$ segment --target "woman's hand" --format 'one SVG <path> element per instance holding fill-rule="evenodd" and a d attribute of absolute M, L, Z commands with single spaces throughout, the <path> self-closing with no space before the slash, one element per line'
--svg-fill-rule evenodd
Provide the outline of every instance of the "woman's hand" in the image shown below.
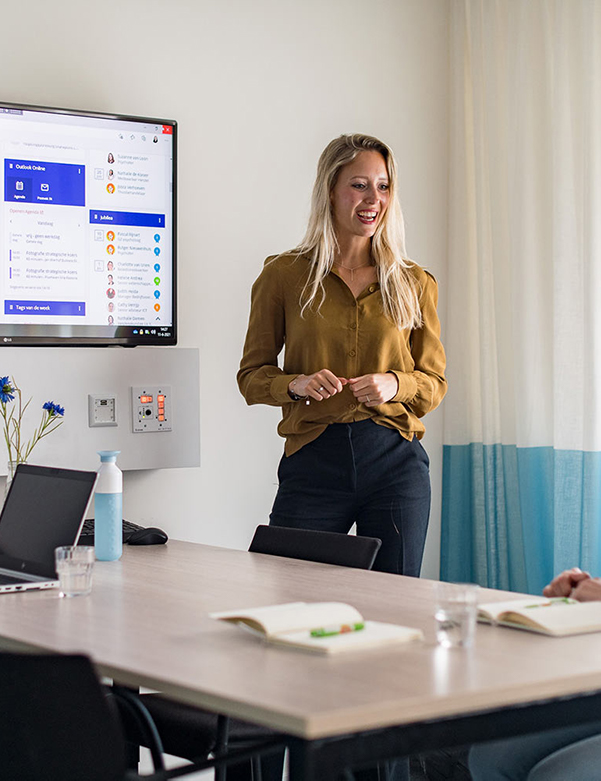
<path fill-rule="evenodd" d="M 395 374 L 391 372 L 381 373 L 369 374 L 347 380 L 356 399 L 368 407 L 373 407 L 391 400 L 398 392 L 398 380 Z"/>
<path fill-rule="evenodd" d="M 579 601 L 601 601 L 601 578 L 588 578 L 579 582 L 572 591 L 570 596 Z"/>
<path fill-rule="evenodd" d="M 592 580 L 590 574 L 576 567 L 569 570 L 564 571 L 552 580 L 543 590 L 543 595 L 547 597 L 567 597 L 572 596 L 577 599 L 588 600 L 595 598 L 601 600 L 601 587 L 597 583 L 598 597 L 585 596 L 589 593 L 584 587 L 585 581 Z M 583 594 L 582 598 L 579 594 Z M 598 581 L 598 579 L 593 580 Z"/>
<path fill-rule="evenodd" d="M 344 385 L 348 383 L 347 379 L 338 377 L 328 369 L 323 369 L 311 375 L 298 375 L 294 380 L 289 383 L 288 390 L 296 395 L 304 397 L 311 397 L 317 401 L 321 401 L 328 398 L 342 391 Z"/>

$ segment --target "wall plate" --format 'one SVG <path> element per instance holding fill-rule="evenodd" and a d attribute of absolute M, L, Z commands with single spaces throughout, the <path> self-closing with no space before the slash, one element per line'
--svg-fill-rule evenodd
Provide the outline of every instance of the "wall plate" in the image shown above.
<path fill-rule="evenodd" d="M 100 427 L 117 427 L 116 394 L 88 394 L 88 409 L 89 427 L 93 428 Z"/>
<path fill-rule="evenodd" d="M 134 433 L 168 432 L 172 430 L 171 411 L 171 386 L 161 385 L 149 385 L 147 386 L 135 386 L 131 387 L 132 411 L 132 429 Z"/>

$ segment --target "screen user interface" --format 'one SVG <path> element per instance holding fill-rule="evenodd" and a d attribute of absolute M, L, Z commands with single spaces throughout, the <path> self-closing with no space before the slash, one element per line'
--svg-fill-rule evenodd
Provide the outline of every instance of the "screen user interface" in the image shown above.
<path fill-rule="evenodd" d="M 91 341 L 131 341 L 135 343 L 163 343 L 174 340 L 174 124 L 153 120 L 89 115 L 0 106 L 0 154 L 3 200 L 0 216 L 0 343 L 21 342 L 37 337 Z"/>

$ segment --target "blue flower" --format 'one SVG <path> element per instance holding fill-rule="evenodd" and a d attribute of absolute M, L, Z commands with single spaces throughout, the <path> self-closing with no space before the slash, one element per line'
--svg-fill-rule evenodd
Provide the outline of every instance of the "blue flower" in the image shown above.
<path fill-rule="evenodd" d="M 62 408 L 59 404 L 55 404 L 52 400 L 43 404 L 43 409 L 48 411 L 49 417 L 53 417 L 57 415 L 64 416 L 65 411 L 63 406 Z"/>
<path fill-rule="evenodd" d="M 0 402 L 5 404 L 10 401 L 14 400 L 14 389 L 11 384 L 9 376 L 5 376 L 0 378 Z"/>

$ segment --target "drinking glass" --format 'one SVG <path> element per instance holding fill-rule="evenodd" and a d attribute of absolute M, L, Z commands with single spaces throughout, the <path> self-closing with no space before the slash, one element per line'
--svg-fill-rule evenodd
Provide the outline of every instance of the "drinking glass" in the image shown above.
<path fill-rule="evenodd" d="M 90 546 L 63 546 L 55 549 L 55 563 L 60 585 L 60 597 L 69 597 L 85 595 L 90 593 L 92 586 L 92 574 L 95 557 L 94 548 Z"/>
<path fill-rule="evenodd" d="M 473 584 L 440 582 L 436 584 L 436 610 L 435 614 L 437 642 L 445 648 L 462 647 L 469 647 L 473 645 L 476 625 L 478 586 Z"/>

